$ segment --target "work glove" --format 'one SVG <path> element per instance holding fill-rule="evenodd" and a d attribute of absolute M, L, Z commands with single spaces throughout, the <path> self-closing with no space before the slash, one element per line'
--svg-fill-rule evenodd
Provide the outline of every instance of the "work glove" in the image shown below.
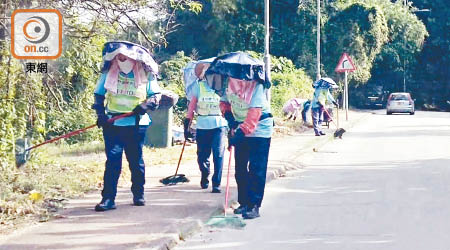
<path fill-rule="evenodd" d="M 233 130 L 237 128 L 239 124 L 235 119 L 231 111 L 227 111 L 226 113 L 225 111 L 224 118 L 227 120 L 229 128 L 231 129 L 229 130 Z"/>
<path fill-rule="evenodd" d="M 108 121 L 109 117 L 105 114 L 98 114 L 97 117 L 97 121 L 96 123 L 99 129 L 101 127 L 105 128 L 111 125 Z"/>
<path fill-rule="evenodd" d="M 91 108 L 95 110 L 97 115 L 97 121 L 96 123 L 99 128 L 102 127 L 104 128 L 108 126 L 111 126 L 111 124 L 107 122 L 109 118 L 105 113 L 105 109 L 104 104 L 105 97 L 101 95 L 95 94 L 94 95 L 94 103 Z"/>
<path fill-rule="evenodd" d="M 232 146 L 236 146 L 239 143 L 245 138 L 245 134 L 243 132 L 239 127 L 234 133 L 234 135 L 230 137 L 229 136 L 228 143 L 228 150 L 230 150 Z"/>
<path fill-rule="evenodd" d="M 184 124 L 184 136 L 185 140 L 189 140 L 188 139 L 193 137 L 194 136 L 190 133 L 189 128 L 191 121 L 191 119 L 187 118 L 185 118 L 184 122 L 183 126 Z"/>
<path fill-rule="evenodd" d="M 132 110 L 133 112 L 134 113 L 139 115 L 143 115 L 147 112 L 146 111 L 142 106 L 143 105 L 138 105 Z"/>
<path fill-rule="evenodd" d="M 133 110 L 134 113 L 140 115 L 144 115 L 149 110 L 153 111 L 157 109 L 159 106 L 159 100 L 157 96 L 155 95 L 154 95 L 150 97 L 144 102 L 139 105 L 136 106 Z"/>
<path fill-rule="evenodd" d="M 152 111 L 156 110 L 159 106 L 159 101 L 157 96 L 155 95 L 151 96 L 148 100 L 147 98 L 146 104 L 147 108 L 148 109 Z"/>
<path fill-rule="evenodd" d="M 104 106 L 105 97 L 101 95 L 95 94 L 94 95 L 94 104 L 90 107 L 95 110 L 97 115 L 104 114 L 105 114 L 105 104 Z"/>

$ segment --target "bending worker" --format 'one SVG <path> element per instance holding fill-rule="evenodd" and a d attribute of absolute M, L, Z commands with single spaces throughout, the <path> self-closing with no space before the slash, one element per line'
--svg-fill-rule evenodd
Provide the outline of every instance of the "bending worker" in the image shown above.
<path fill-rule="evenodd" d="M 123 151 L 125 151 L 131 173 L 133 200 L 134 206 L 145 206 L 144 194 L 145 174 L 145 167 L 142 150 L 145 133 L 150 123 L 150 119 L 146 111 L 155 110 L 158 106 L 160 98 L 160 89 L 156 80 L 157 66 L 151 57 L 147 49 L 139 45 L 128 42 L 110 42 L 105 44 L 103 55 L 104 63 L 101 76 L 94 91 L 95 101 L 92 107 L 97 112 L 97 125 L 103 128 L 103 134 L 105 146 L 106 160 L 104 176 L 104 182 L 101 202 L 95 206 L 95 211 L 104 211 L 116 208 L 115 202 L 118 180 L 121 172 Z M 133 116 L 120 119 L 111 124 L 106 121 L 110 118 L 129 112 L 134 112 Z M 106 107 L 104 103 L 106 98 Z"/>
<path fill-rule="evenodd" d="M 321 123 L 323 115 L 323 109 L 325 109 L 328 102 L 329 102 L 337 106 L 337 102 L 334 99 L 330 92 L 330 88 L 336 88 L 337 86 L 335 82 L 330 78 L 321 78 L 312 85 L 315 89 L 312 102 L 311 103 L 311 109 L 313 125 L 315 136 L 320 136 L 325 134 L 321 129 Z"/>
<path fill-rule="evenodd" d="M 226 93 L 222 98 L 221 109 L 230 126 L 234 131 L 229 141 L 229 147 L 235 146 L 235 174 L 238 190 L 238 201 L 240 205 L 233 213 L 242 215 L 244 219 L 252 219 L 260 216 L 259 209 L 263 200 L 266 178 L 269 151 L 273 129 L 273 119 L 270 110 L 270 106 L 265 94 L 263 84 L 235 79 L 229 77 Z"/>
<path fill-rule="evenodd" d="M 189 128 L 193 118 L 195 109 L 197 114 L 196 133 L 198 163 L 201 173 L 201 180 L 200 185 L 202 189 L 207 189 L 209 185 L 208 177 L 210 173 L 210 164 L 209 159 L 212 151 L 214 166 L 214 173 L 212 177 L 212 193 L 221 193 L 220 187 L 222 174 L 223 163 L 225 148 L 225 137 L 227 130 L 227 121 L 223 118 L 219 107 L 220 97 L 209 86 L 204 80 L 204 74 L 207 69 L 209 64 L 203 63 L 198 63 L 195 68 L 195 75 L 201 80 L 196 83 L 192 92 L 193 95 L 188 107 L 187 115 L 184 121 L 184 132 L 186 141 L 190 137 Z"/>
<path fill-rule="evenodd" d="M 308 100 L 309 99 L 295 98 L 291 98 L 285 103 L 282 109 L 284 117 L 285 116 L 290 116 L 286 119 L 288 120 L 293 119 L 293 121 L 295 121 L 300 112 L 300 110 L 303 110 L 304 105 Z M 303 116 L 303 111 L 301 111 L 303 121 L 306 122 Z"/>

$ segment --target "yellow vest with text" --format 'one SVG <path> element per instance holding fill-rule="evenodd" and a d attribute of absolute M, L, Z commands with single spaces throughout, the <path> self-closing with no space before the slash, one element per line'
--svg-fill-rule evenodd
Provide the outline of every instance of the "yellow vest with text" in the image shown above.
<path fill-rule="evenodd" d="M 229 102 L 231 105 L 231 110 L 234 117 L 237 122 L 242 122 L 246 119 L 247 115 L 250 105 L 237 95 L 233 93 L 229 92 L 228 94 L 227 92 L 227 98 Z"/>
<path fill-rule="evenodd" d="M 197 114 L 201 116 L 217 116 L 221 115 L 220 106 L 219 108 L 220 101 L 220 97 L 216 94 L 214 90 L 208 87 L 207 88 L 206 82 L 200 80 L 199 85 L 199 93 L 197 105 Z"/>
<path fill-rule="evenodd" d="M 145 100 L 147 96 L 147 84 L 140 84 L 136 89 L 135 85 L 135 81 L 134 77 L 128 77 L 120 73 L 118 77 L 117 90 L 116 94 L 109 92 L 106 93 L 107 105 L 108 111 L 116 113 L 124 113 L 131 112 L 134 108 Z"/>

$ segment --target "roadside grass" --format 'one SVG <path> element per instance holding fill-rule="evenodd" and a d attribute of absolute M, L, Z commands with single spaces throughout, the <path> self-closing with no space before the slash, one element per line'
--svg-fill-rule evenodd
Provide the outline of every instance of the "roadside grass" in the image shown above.
<path fill-rule="evenodd" d="M 17 170 L 14 166 L 0 168 L 0 234 L 5 234 L 26 223 L 45 222 L 57 215 L 58 209 L 62 208 L 66 199 L 80 197 L 87 192 L 102 189 L 104 166 L 106 159 L 103 142 L 93 142 L 71 145 L 64 143 L 48 145 L 32 151 L 32 157 L 26 165 Z M 157 165 L 176 165 L 181 151 L 181 146 L 177 145 L 170 148 L 160 149 L 144 147 L 144 160 L 148 168 Z M 119 180 L 119 186 L 129 185 L 130 180 L 130 172 L 124 155 L 121 176 Z M 186 161 L 196 158 L 196 147 L 186 147 L 183 157 Z"/>
<path fill-rule="evenodd" d="M 274 117 L 275 123 L 273 138 L 277 138 L 295 134 L 302 133 L 311 127 L 311 124 L 304 124 L 301 119 L 302 118 L 297 118 L 296 122 L 291 120 L 286 120 L 286 117 Z"/>
<path fill-rule="evenodd" d="M 103 142 L 97 141 L 70 145 L 64 142 L 47 145 L 32 151 L 32 158 L 21 168 L 17 169 L 13 166 L 5 167 L 0 164 L 0 234 L 5 235 L 18 227 L 31 223 L 47 221 L 58 214 L 58 210 L 64 207 L 65 201 L 72 198 L 81 197 L 87 192 L 102 189 L 104 166 L 106 159 Z M 169 165 L 176 166 L 181 152 L 181 144 L 173 147 L 161 149 L 144 147 L 144 158 L 147 168 L 159 165 Z M 306 128 L 301 121 L 285 121 L 281 118 L 275 118 L 276 127 L 273 137 L 281 137 L 303 132 Z M 119 186 L 127 186 L 130 182 L 130 174 L 126 157 L 124 156 L 121 176 L 119 180 Z M 196 159 L 196 145 L 186 147 L 183 157 L 184 162 Z"/>

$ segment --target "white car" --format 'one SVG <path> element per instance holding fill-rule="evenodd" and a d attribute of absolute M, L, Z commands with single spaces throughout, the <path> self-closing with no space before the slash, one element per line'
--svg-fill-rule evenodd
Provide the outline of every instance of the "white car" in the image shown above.
<path fill-rule="evenodd" d="M 399 92 L 397 93 L 391 93 L 387 101 L 386 109 L 386 113 L 387 115 L 391 115 L 393 113 L 409 113 L 410 115 L 414 115 L 415 111 L 414 105 L 414 101 L 411 97 L 410 93 L 403 92 Z"/>

